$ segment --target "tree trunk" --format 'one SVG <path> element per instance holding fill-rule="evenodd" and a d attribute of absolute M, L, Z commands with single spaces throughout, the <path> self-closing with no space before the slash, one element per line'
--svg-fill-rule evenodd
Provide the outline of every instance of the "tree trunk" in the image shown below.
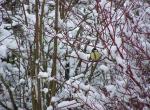
<path fill-rule="evenodd" d="M 57 71 L 57 40 L 58 26 L 58 10 L 59 0 L 56 0 L 55 13 L 55 27 L 56 35 L 54 39 L 54 43 L 53 56 L 53 63 L 52 68 L 51 77 L 56 77 Z M 52 97 L 55 96 L 56 90 L 56 85 L 57 87 L 56 80 L 55 82 L 54 80 L 50 82 L 50 95 L 49 104 L 52 105 L 51 100 Z"/>
<path fill-rule="evenodd" d="M 38 12 L 39 12 L 38 8 L 40 7 L 38 7 L 39 1 L 37 0 L 35 0 L 35 11 L 36 17 L 35 32 L 35 36 L 34 41 L 35 45 L 34 54 L 34 63 L 35 67 L 34 65 L 35 69 L 34 67 L 35 72 L 33 77 L 32 78 L 32 104 L 33 108 L 31 109 L 36 110 L 42 110 L 41 97 L 41 92 L 40 88 L 41 90 L 40 79 L 37 77 L 39 73 L 39 68 L 40 64 L 39 66 L 40 54 L 40 47 L 41 49 L 40 42 L 40 36 L 39 29 L 40 31 L 39 26 L 39 17 Z"/>

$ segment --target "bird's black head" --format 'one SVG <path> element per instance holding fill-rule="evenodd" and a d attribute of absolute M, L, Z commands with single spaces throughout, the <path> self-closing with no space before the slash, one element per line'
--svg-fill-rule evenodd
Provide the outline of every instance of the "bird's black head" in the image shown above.
<path fill-rule="evenodd" d="M 97 51 L 99 51 L 94 47 L 92 50 L 92 52 Z"/>

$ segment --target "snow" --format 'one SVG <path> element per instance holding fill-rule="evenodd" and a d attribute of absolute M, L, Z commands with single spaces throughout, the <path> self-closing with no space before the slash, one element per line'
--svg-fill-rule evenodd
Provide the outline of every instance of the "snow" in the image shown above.
<path fill-rule="evenodd" d="M 116 91 L 116 87 L 113 85 L 108 85 L 106 86 L 105 86 L 108 92 L 110 93 L 111 97 L 115 95 Z"/>
<path fill-rule="evenodd" d="M 29 22 L 35 23 L 36 22 L 36 18 L 35 15 L 31 14 L 30 15 L 27 11 L 26 13 L 28 21 L 31 21 Z"/>
<path fill-rule="evenodd" d="M 17 84 L 24 84 L 25 83 L 25 79 L 20 79 L 19 83 Z"/>
<path fill-rule="evenodd" d="M 115 40 L 116 43 L 118 47 L 120 47 L 122 43 L 122 39 L 120 37 L 116 37 Z"/>
<path fill-rule="evenodd" d="M 14 49 L 18 48 L 17 42 L 14 40 L 10 40 L 8 44 L 7 45 L 8 48 L 10 49 Z"/>
<path fill-rule="evenodd" d="M 90 56 L 90 54 L 87 54 L 79 51 L 77 52 L 73 51 L 71 54 L 71 56 L 79 58 L 77 57 L 80 56 L 78 57 L 84 60 L 89 60 Z"/>
<path fill-rule="evenodd" d="M 110 70 L 109 69 L 106 65 L 100 65 L 100 67 L 98 67 L 106 73 Z"/>
<path fill-rule="evenodd" d="M 52 77 L 48 77 L 48 81 L 51 81 L 56 79 Z"/>
<path fill-rule="evenodd" d="M 44 13 L 48 13 L 49 9 L 48 5 L 47 7 L 46 5 L 44 8 Z"/>
<path fill-rule="evenodd" d="M 7 101 L 6 100 L 6 104 L 8 108 L 13 108 L 13 104 L 11 102 Z"/>
<path fill-rule="evenodd" d="M 125 7 L 129 6 L 130 4 L 129 0 L 126 0 L 124 4 Z"/>
<path fill-rule="evenodd" d="M 13 93 L 15 89 L 14 87 L 10 87 L 10 89 Z"/>
<path fill-rule="evenodd" d="M 59 33 L 58 35 L 57 33 L 57 37 L 62 38 L 63 38 L 63 35 Z"/>
<path fill-rule="evenodd" d="M 43 91 L 46 95 L 48 92 L 48 88 L 43 88 L 42 92 Z"/>
<path fill-rule="evenodd" d="M 52 97 L 51 101 L 54 102 L 56 102 L 60 99 L 57 97 Z"/>
<path fill-rule="evenodd" d="M 47 70 L 49 74 L 50 72 L 51 74 L 52 68 L 48 67 Z"/>
<path fill-rule="evenodd" d="M 38 77 L 41 78 L 48 78 L 49 74 L 46 72 L 39 72 Z"/>
<path fill-rule="evenodd" d="M 24 108 L 20 108 L 19 106 L 18 110 L 24 110 Z"/>
<path fill-rule="evenodd" d="M 35 63 L 38 64 L 40 59 L 36 59 Z"/>
<path fill-rule="evenodd" d="M 127 67 L 125 65 L 126 63 L 124 59 L 122 59 L 118 54 L 116 57 L 117 64 L 121 64 L 123 67 Z"/>
<path fill-rule="evenodd" d="M 59 16 L 58 21 L 58 28 L 63 28 L 63 21 Z"/>
<path fill-rule="evenodd" d="M 71 78 L 71 79 L 76 80 L 80 78 L 84 77 L 84 74 L 80 74 L 76 76 Z"/>
<path fill-rule="evenodd" d="M 20 2 L 23 2 L 25 0 L 20 0 Z"/>
<path fill-rule="evenodd" d="M 100 2 L 101 6 L 103 6 L 108 2 L 105 0 L 101 0 Z"/>
<path fill-rule="evenodd" d="M 70 101 L 62 101 L 62 102 L 58 104 L 58 108 L 64 110 L 62 109 L 73 108 L 80 106 L 80 103 L 78 103 L 74 100 Z"/>
<path fill-rule="evenodd" d="M 117 54 L 116 53 L 117 49 L 116 46 L 111 46 L 111 47 L 110 51 L 112 56 L 114 57 L 112 58 L 115 58 Z"/>
<path fill-rule="evenodd" d="M 47 109 L 48 110 L 53 110 L 53 107 L 52 106 L 48 106 Z"/>
<path fill-rule="evenodd" d="M 98 96 L 99 98 L 99 94 L 96 96 L 95 97 L 93 93 L 91 93 L 91 94 L 86 96 L 81 92 L 79 93 L 75 93 L 74 96 L 75 97 L 79 99 L 80 99 L 84 106 L 85 103 L 94 110 L 104 110 L 104 108 L 102 107 L 103 103 L 102 105 L 100 101 L 97 102 L 97 100 L 95 100 Z M 99 100 L 102 99 L 100 100 L 105 100 L 101 97 L 100 96 Z"/>
<path fill-rule="evenodd" d="M 107 49 L 103 49 L 102 52 L 106 57 L 108 54 L 108 53 Z"/>
<path fill-rule="evenodd" d="M 30 0 L 30 3 L 35 4 L 35 0 Z"/>
<path fill-rule="evenodd" d="M 6 46 L 7 45 L 1 45 L 0 48 L 0 57 L 5 58 L 7 57 L 7 54 L 8 50 Z"/>
<path fill-rule="evenodd" d="M 75 25 L 73 21 L 69 20 L 68 20 L 66 24 L 66 27 L 68 31 L 74 29 L 75 27 Z"/>
<path fill-rule="evenodd" d="M 82 36 L 86 38 L 87 38 L 87 39 L 92 41 L 96 41 L 98 39 L 96 37 L 86 36 Z"/>
<path fill-rule="evenodd" d="M 48 4 L 55 5 L 55 2 L 51 0 L 52 1 L 48 1 Z"/>
<path fill-rule="evenodd" d="M 85 85 L 84 83 L 77 80 L 73 80 L 71 79 L 69 80 L 65 83 L 74 87 L 74 88 L 81 89 L 84 91 L 94 91 L 92 92 L 96 91 L 93 87 L 89 85 Z"/>
<path fill-rule="evenodd" d="M 144 110 L 149 110 L 149 108 L 145 106 L 143 109 Z"/>
<path fill-rule="evenodd" d="M 146 7 L 146 11 L 149 15 L 150 13 L 150 7 L 148 7 L 147 9 Z"/>

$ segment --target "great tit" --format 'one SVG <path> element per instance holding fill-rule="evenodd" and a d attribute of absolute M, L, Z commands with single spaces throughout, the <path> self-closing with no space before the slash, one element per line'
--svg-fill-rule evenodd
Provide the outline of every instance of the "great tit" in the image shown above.
<path fill-rule="evenodd" d="M 93 48 L 91 53 L 90 56 L 90 60 L 94 61 L 98 61 L 101 57 L 101 55 L 96 48 Z"/>

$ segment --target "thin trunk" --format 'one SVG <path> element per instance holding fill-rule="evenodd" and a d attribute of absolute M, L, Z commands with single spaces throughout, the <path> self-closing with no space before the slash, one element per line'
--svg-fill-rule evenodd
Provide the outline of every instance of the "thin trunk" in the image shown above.
<path fill-rule="evenodd" d="M 61 0 L 59 6 L 60 18 L 63 19 L 65 18 L 65 6 L 66 0 Z"/>
<path fill-rule="evenodd" d="M 35 87 L 32 82 L 32 110 L 36 110 L 37 100 L 36 100 Z"/>
<path fill-rule="evenodd" d="M 33 106 L 33 110 L 42 110 L 41 101 L 41 92 L 40 88 L 41 90 L 40 80 L 41 79 L 37 78 L 39 72 L 39 68 L 40 52 L 40 43 L 39 28 L 39 17 L 38 12 L 39 12 L 38 8 L 40 7 L 38 7 L 39 1 L 37 0 L 35 0 L 35 11 L 36 17 L 35 32 L 35 37 L 34 42 L 35 44 L 34 55 L 35 53 L 34 58 L 34 63 L 35 67 L 34 65 L 35 73 L 33 74 L 37 77 L 32 77 L 32 79 L 34 82 L 32 85 L 32 92 L 33 90 L 32 96 L 33 100 L 32 98 L 33 102 L 32 104 Z"/>
<path fill-rule="evenodd" d="M 40 19 L 40 28 L 39 32 L 40 40 L 41 51 L 40 55 L 42 62 L 43 70 L 46 71 L 47 71 L 47 62 L 45 57 L 46 57 L 45 53 L 44 52 L 44 48 L 43 35 L 44 37 L 43 32 L 43 28 L 44 24 L 43 19 L 45 12 L 44 14 L 44 9 L 46 0 L 43 0 L 42 5 L 42 7 Z"/>
<path fill-rule="evenodd" d="M 43 0 L 41 10 L 41 16 L 39 18 L 40 22 L 39 20 L 39 40 L 40 46 L 40 50 L 39 57 L 41 62 L 42 60 L 41 64 L 45 72 L 46 70 L 47 72 L 47 66 L 44 65 L 47 65 L 47 61 L 44 59 L 46 59 L 45 56 L 46 56 L 44 52 L 44 47 L 43 36 L 44 38 L 43 32 L 43 28 L 44 24 L 43 20 L 44 14 L 44 9 L 46 0 Z M 41 104 L 41 110 L 45 109 L 44 108 L 43 103 L 44 98 L 41 91 L 40 92 L 40 87 L 39 90 L 40 93 L 39 98 L 41 100 L 39 100 Z M 42 89 L 42 79 L 41 81 L 41 85 L 39 82 L 38 87 L 39 85 Z"/>
<path fill-rule="evenodd" d="M 54 43 L 53 56 L 53 63 L 52 68 L 51 77 L 56 77 L 57 71 L 57 40 L 58 26 L 58 10 L 59 0 L 56 0 L 56 4 L 55 9 L 56 7 L 55 12 L 55 27 L 56 35 L 54 39 Z M 56 82 L 56 80 L 55 82 L 54 80 L 50 82 L 50 97 L 49 104 L 52 105 L 51 100 L 52 97 L 55 96 L 56 90 L 56 85 L 57 87 Z"/>
<path fill-rule="evenodd" d="M 28 22 L 26 13 L 25 12 L 25 8 L 23 3 L 21 3 L 23 8 L 24 18 L 25 16 L 25 22 L 26 26 L 28 26 Z"/>
<path fill-rule="evenodd" d="M 35 71 L 37 73 L 35 73 L 37 77 L 39 72 L 39 68 L 40 54 L 40 47 L 41 49 L 40 42 L 40 38 L 39 33 L 40 35 L 39 30 L 40 30 L 39 27 L 39 15 L 38 14 L 39 12 L 38 7 L 39 9 L 38 5 L 39 1 L 37 0 L 36 1 L 36 11 L 37 9 L 36 14 L 36 36 L 37 34 L 36 39 L 36 43 L 35 41 L 36 45 L 36 48 L 35 53 L 36 59 L 35 63 L 36 61 L 35 66 Z M 37 86 L 36 84 L 37 88 L 37 91 L 35 91 L 39 93 L 36 93 L 37 97 L 36 95 L 37 101 L 37 110 L 42 110 L 41 101 L 41 92 L 40 88 L 41 90 L 40 80 L 38 77 L 36 81 L 37 81 Z"/>

